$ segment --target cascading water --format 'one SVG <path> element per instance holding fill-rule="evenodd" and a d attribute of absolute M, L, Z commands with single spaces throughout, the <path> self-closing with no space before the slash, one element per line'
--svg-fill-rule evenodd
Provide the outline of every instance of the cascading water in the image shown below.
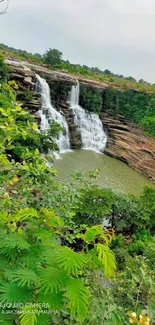
<path fill-rule="evenodd" d="M 77 130 L 80 134 L 81 136 L 82 148 L 85 149 L 93 150 L 99 152 L 103 152 L 107 141 L 107 137 L 103 129 L 102 123 L 97 114 L 86 111 L 79 105 L 79 83 L 77 80 L 77 84 L 76 86 L 72 86 L 69 103 L 74 115 L 74 122 L 77 128 Z"/>
<path fill-rule="evenodd" d="M 39 90 L 41 94 L 42 106 L 41 110 L 39 112 L 40 118 L 41 116 L 41 124 L 40 126 L 41 130 L 45 130 L 49 128 L 51 122 L 54 121 L 58 122 L 64 130 L 63 134 L 62 131 L 59 140 L 55 140 L 59 148 L 60 152 L 64 152 L 70 150 L 70 146 L 69 133 L 68 125 L 64 116 L 60 113 L 52 106 L 51 102 L 50 93 L 50 89 L 48 84 L 45 79 L 42 78 L 38 75 L 36 75 L 37 80 L 39 85 Z"/>

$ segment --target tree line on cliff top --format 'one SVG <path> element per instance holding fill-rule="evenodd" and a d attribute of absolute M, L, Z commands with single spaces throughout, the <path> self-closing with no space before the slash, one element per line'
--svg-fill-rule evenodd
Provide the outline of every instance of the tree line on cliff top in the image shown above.
<path fill-rule="evenodd" d="M 60 65 L 68 67 L 68 69 L 70 65 L 70 71 L 81 72 L 86 73 L 87 70 L 88 74 L 90 72 L 98 74 L 102 74 L 108 76 L 115 77 L 121 79 L 128 80 L 126 81 L 136 82 L 136 79 L 131 76 L 126 77 L 121 74 L 116 74 L 107 69 L 103 70 L 102 70 L 97 67 L 90 67 L 86 65 L 74 64 L 73 64 L 68 60 L 64 60 L 63 57 L 63 53 L 57 49 L 48 49 L 43 55 L 39 53 L 30 53 L 24 50 L 18 49 L 13 48 L 1 43 L 0 46 L 0 50 L 9 51 L 19 56 L 24 59 L 41 62 L 49 65 L 53 67 Z M 146 81 L 141 78 L 138 82 L 144 85 L 151 85 L 150 83 Z"/>
<path fill-rule="evenodd" d="M 21 59 L 29 60 L 30 62 L 34 62 L 38 64 L 47 64 L 49 67 L 68 71 L 72 73 L 79 73 L 92 78 L 97 78 L 101 81 L 106 81 L 110 82 L 107 90 L 102 94 L 97 90 L 88 89 L 87 87 L 81 87 L 80 96 L 80 102 L 83 108 L 99 113 L 102 111 L 107 111 L 111 116 L 115 116 L 118 114 L 122 115 L 126 118 L 137 123 L 144 128 L 145 131 L 150 135 L 155 136 L 155 98 L 153 89 L 146 94 L 145 87 L 149 87 L 149 83 L 140 80 L 141 84 L 137 83 L 135 79 L 131 77 L 125 78 L 121 75 L 119 76 L 112 73 L 108 70 L 102 71 L 97 68 L 91 68 L 84 66 L 72 64 L 68 61 L 64 61 L 62 52 L 56 49 L 48 49 L 44 55 L 28 53 L 25 51 L 13 49 L 3 44 L 0 44 L 0 50 L 2 54 L 14 55 Z M 119 91 L 113 84 L 114 82 L 116 86 L 124 87 L 124 91 Z M 122 81 L 127 82 L 123 86 Z M 130 83 L 130 88 L 128 84 L 128 83 Z"/>

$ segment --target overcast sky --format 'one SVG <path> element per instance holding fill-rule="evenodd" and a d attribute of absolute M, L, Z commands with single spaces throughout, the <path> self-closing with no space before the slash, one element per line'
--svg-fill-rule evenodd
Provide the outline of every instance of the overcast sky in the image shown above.
<path fill-rule="evenodd" d="M 57 48 L 63 52 L 65 58 L 75 63 L 86 64 L 90 66 L 97 66 L 102 69 L 108 69 L 113 72 L 132 76 L 138 79 L 142 78 L 155 83 L 155 0 L 10 0 L 10 6 L 7 15 L 0 15 L 0 43 L 4 43 L 10 46 L 27 50 L 26 51 L 44 53 L 46 48 Z M 0 8 L 4 8 L 1 3 Z"/>

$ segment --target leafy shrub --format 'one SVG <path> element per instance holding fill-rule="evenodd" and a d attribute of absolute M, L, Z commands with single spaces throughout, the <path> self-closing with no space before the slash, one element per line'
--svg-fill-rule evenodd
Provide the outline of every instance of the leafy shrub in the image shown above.
<path fill-rule="evenodd" d="M 151 240 L 152 243 L 152 237 L 149 230 L 145 229 L 143 229 L 132 235 L 133 244 L 129 245 L 128 250 L 131 255 L 142 255 L 144 252 L 146 247 Z"/>
<path fill-rule="evenodd" d="M 144 253 L 145 243 L 141 240 L 137 240 L 137 241 L 128 246 L 128 250 L 129 252 L 132 256 L 137 255 L 142 255 Z"/>
<path fill-rule="evenodd" d="M 113 251 L 115 255 L 117 267 L 117 270 L 124 270 L 130 257 L 130 256 L 127 251 L 125 247 L 124 248 L 122 247 L 116 247 L 111 249 L 113 250 Z"/>
<path fill-rule="evenodd" d="M 152 229 L 154 230 L 155 228 L 154 226 L 155 222 L 155 186 L 151 185 L 153 186 L 147 186 L 145 187 L 142 195 L 140 199 L 142 204 L 145 216 L 148 220 L 148 226 Z"/>
<path fill-rule="evenodd" d="M 154 237 L 151 242 L 146 243 L 144 249 L 144 255 L 146 258 L 148 264 L 151 269 L 155 267 L 155 257 L 154 259 L 155 255 L 155 237 Z"/>
<path fill-rule="evenodd" d="M 107 246 L 107 238 L 101 227 L 97 226 L 86 230 L 85 234 L 81 235 L 86 247 L 94 242 L 94 248 L 90 251 L 86 250 L 78 253 L 74 252 L 71 248 L 60 245 L 57 241 L 57 231 L 63 231 L 64 223 L 62 219 L 56 216 L 52 210 L 43 209 L 39 211 L 27 208 L 19 211 L 14 215 L 8 215 L 7 212 L 1 213 L 1 223 L 0 227 L 1 239 L 1 251 L 0 255 L 1 265 L 0 267 L 2 276 L 0 290 L 0 302 L 8 304 L 29 303 L 40 303 L 45 302 L 49 304 L 47 309 L 55 311 L 65 308 L 69 309 L 72 315 L 80 320 L 84 318 L 89 306 L 89 290 L 87 282 L 84 275 L 88 268 L 89 262 L 94 269 L 100 265 L 106 275 L 114 275 L 115 265 L 114 255 Z M 32 325 L 31 314 L 21 314 L 21 324 L 27 324 L 28 320 Z M 39 316 L 41 313 L 41 307 L 37 307 L 38 313 L 34 314 L 36 319 L 36 324 L 42 324 Z M 95 244 L 95 238 L 98 236 L 104 240 L 104 244 Z M 23 310 L 30 307 L 22 307 L 21 311 Z M 97 259 L 95 263 L 95 255 Z"/>
<path fill-rule="evenodd" d="M 150 230 L 147 229 L 143 229 L 139 231 L 132 235 L 132 239 L 135 241 L 140 240 L 144 242 L 150 242 L 148 241 L 152 240 L 152 236 L 151 235 Z"/>
<path fill-rule="evenodd" d="M 76 214 L 75 221 L 78 225 L 79 224 L 83 223 L 89 225 L 93 225 L 97 223 L 102 223 L 105 217 L 110 211 L 110 210 L 112 203 L 112 194 L 111 190 L 103 189 L 102 189 L 97 186 L 92 185 L 88 183 L 87 186 L 81 188 L 81 190 L 79 187 L 79 192 L 81 192 L 81 199 L 76 210 Z"/>
<path fill-rule="evenodd" d="M 111 246 L 113 248 L 118 247 L 122 247 L 123 245 L 123 238 L 122 234 L 119 234 L 119 235 L 115 237 L 112 241 Z"/>
<path fill-rule="evenodd" d="M 128 195 L 120 196 L 122 195 L 116 194 L 113 198 L 113 203 L 111 207 L 111 211 L 110 213 L 107 217 L 108 222 L 110 223 L 112 227 L 118 231 L 125 232 L 130 232 L 132 233 L 139 229 L 143 228 L 143 226 L 147 223 L 148 217 L 144 214 L 143 209 L 139 200 L 132 196 Z"/>
<path fill-rule="evenodd" d="M 4 83 L 3 83 L 0 88 L 0 107 L 6 109 L 9 107 L 12 107 L 14 104 L 16 99 L 15 92 L 8 84 Z"/>
<path fill-rule="evenodd" d="M 37 126 L 34 122 L 34 120 L 30 114 L 22 109 L 20 106 L 16 106 L 16 108 L 11 104 L 10 108 L 6 108 L 9 102 L 13 99 L 15 100 L 14 93 L 10 89 L 8 85 L 3 85 L 3 90 L 0 94 L 0 100 L 4 101 L 0 109 L 0 123 L 2 131 L 3 145 L 4 143 L 7 155 L 12 157 L 16 161 L 22 161 L 26 154 L 27 148 L 35 151 L 37 148 L 41 153 L 45 152 L 46 154 L 49 150 L 54 151 L 58 151 L 59 149 L 57 145 L 54 140 L 59 138 L 60 131 L 62 131 L 62 129 L 58 123 L 54 122 L 51 125 L 49 129 L 43 132 L 37 132 Z M 8 133 L 8 127 L 9 129 L 9 136 Z"/>

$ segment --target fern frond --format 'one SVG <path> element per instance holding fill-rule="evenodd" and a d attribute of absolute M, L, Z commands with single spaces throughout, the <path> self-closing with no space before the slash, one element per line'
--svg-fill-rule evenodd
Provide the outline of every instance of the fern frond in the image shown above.
<path fill-rule="evenodd" d="M 36 273 L 32 270 L 25 268 L 21 268 L 13 272 L 11 276 L 10 275 L 10 280 L 13 282 L 18 282 L 18 285 L 22 287 L 27 286 L 29 288 L 33 284 L 37 286 L 39 283 L 39 278 Z"/>
<path fill-rule="evenodd" d="M 58 250 L 60 247 L 57 243 L 54 248 L 48 247 L 45 248 L 45 252 L 43 253 L 42 257 L 46 263 L 46 265 L 50 266 L 54 267 L 53 266 L 57 268 L 58 266 L 57 260 L 56 257 L 57 259 Z"/>
<path fill-rule="evenodd" d="M 74 252 L 71 248 L 67 247 L 60 247 L 59 251 L 57 253 L 56 259 L 60 268 L 64 269 L 68 274 L 69 275 L 78 275 L 79 271 L 82 270 L 86 263 L 86 258 L 84 254 Z"/>
<path fill-rule="evenodd" d="M 39 268 L 39 264 L 41 267 L 41 263 L 45 261 L 45 257 L 44 257 L 46 253 L 46 249 L 40 244 L 42 243 L 37 243 L 39 244 L 35 244 L 31 245 L 30 249 L 22 252 L 22 257 L 21 255 L 18 259 L 19 265 L 24 266 L 29 269 L 36 270 Z"/>
<path fill-rule="evenodd" d="M 101 263 L 98 258 L 96 251 L 96 249 L 94 248 L 90 250 L 87 255 L 88 262 L 89 268 L 94 269 L 100 269 L 101 267 Z"/>
<path fill-rule="evenodd" d="M 98 238 L 102 238 L 107 245 L 108 243 L 108 239 L 105 232 L 102 227 L 101 225 L 95 225 L 97 226 L 93 226 L 86 231 L 85 234 L 80 235 L 85 242 L 89 244 L 90 243 L 94 243 L 95 239 Z"/>
<path fill-rule="evenodd" d="M 48 267 L 44 269 L 43 269 L 40 275 L 40 280 L 41 286 L 39 291 L 45 294 L 45 295 L 49 293 L 54 294 L 52 293 L 57 293 L 62 289 L 65 284 L 66 280 L 66 274 L 62 271 L 55 267 Z"/>
<path fill-rule="evenodd" d="M 6 234 L 5 230 L 1 228 L 0 229 L 0 237 L 2 241 L 5 237 L 6 235 Z"/>
<path fill-rule="evenodd" d="M 63 308 L 63 301 L 64 299 L 63 292 L 59 292 L 59 293 L 56 294 L 56 293 L 44 295 L 45 294 L 40 294 L 38 298 L 38 302 L 40 303 L 44 303 L 49 305 L 51 309 L 56 310 L 61 310 L 59 309 Z"/>
<path fill-rule="evenodd" d="M 67 292 L 69 300 L 69 305 L 71 313 L 73 316 L 77 316 L 79 320 L 81 320 L 86 316 L 84 315 L 88 312 L 89 300 L 89 293 L 88 288 L 84 286 L 83 282 L 79 279 L 70 279 L 67 284 Z"/>
<path fill-rule="evenodd" d="M 3 303 L 23 303 L 28 301 L 31 296 L 30 291 L 25 287 L 22 288 L 17 285 L 19 284 L 13 283 L 5 283 L 0 286 L 0 302 Z"/>
<path fill-rule="evenodd" d="M 116 265 L 115 256 L 113 252 L 112 252 L 108 246 L 101 244 L 96 244 L 95 247 L 97 252 L 98 260 L 100 261 L 103 268 L 104 274 L 107 276 L 113 276 L 115 275 Z"/>
<path fill-rule="evenodd" d="M 53 324 L 49 322 L 49 315 L 47 314 L 41 314 L 37 316 L 37 325 L 46 325 Z"/>
<path fill-rule="evenodd" d="M 16 233 L 9 233 L 11 234 L 6 234 L 3 238 L 3 240 L 1 240 L 0 245 L 1 252 L 5 252 L 7 250 L 11 250 L 17 248 L 22 250 L 26 250 L 30 248 L 30 244 L 25 240 L 23 236 Z"/>
<path fill-rule="evenodd" d="M 55 245 L 56 243 L 56 239 L 52 236 L 52 232 L 49 231 L 45 229 L 42 228 L 38 230 L 35 234 L 36 237 L 45 245 L 51 246 L 51 247 Z"/>
<path fill-rule="evenodd" d="M 0 311 L 0 325 L 12 325 L 13 323 L 13 316 L 11 315 L 2 314 L 1 309 Z"/>
<path fill-rule="evenodd" d="M 28 256 L 38 256 L 38 258 L 43 254 L 46 252 L 46 248 L 40 243 L 36 243 L 32 244 L 29 250 L 29 251 L 26 252 Z"/>
<path fill-rule="evenodd" d="M 22 309 L 21 307 L 20 313 L 21 313 L 19 317 L 20 321 L 20 325 L 33 325 L 37 324 L 37 316 L 39 313 L 39 311 L 37 307 L 25 306 Z"/>
<path fill-rule="evenodd" d="M 8 259 L 5 257 L 0 255 L 0 270 L 5 271 L 7 270 L 9 266 Z"/>

